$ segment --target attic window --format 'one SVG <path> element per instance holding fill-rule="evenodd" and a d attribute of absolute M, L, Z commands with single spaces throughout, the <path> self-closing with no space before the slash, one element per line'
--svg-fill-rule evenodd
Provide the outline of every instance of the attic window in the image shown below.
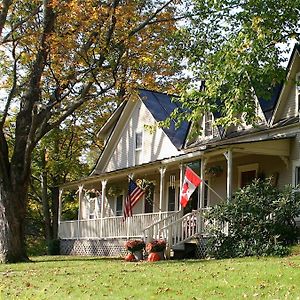
<path fill-rule="evenodd" d="M 203 117 L 203 124 L 204 132 L 204 136 L 209 137 L 213 136 L 213 117 L 212 113 L 208 112 L 209 113 L 205 113 Z"/>
<path fill-rule="evenodd" d="M 142 148 L 142 139 L 143 135 L 142 132 L 136 132 L 135 137 L 135 149 L 137 150 L 141 150 Z"/>
<path fill-rule="evenodd" d="M 135 133 L 135 165 L 142 163 L 142 155 L 143 137 L 143 132 L 139 132 L 141 131 Z"/>

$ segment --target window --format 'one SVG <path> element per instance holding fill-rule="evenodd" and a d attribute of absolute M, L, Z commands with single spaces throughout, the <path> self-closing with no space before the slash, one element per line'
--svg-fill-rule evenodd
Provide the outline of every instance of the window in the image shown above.
<path fill-rule="evenodd" d="M 208 184 L 208 180 L 205 180 L 204 188 L 204 192 L 203 207 L 205 208 L 209 206 L 209 198 L 208 200 L 209 195 Z"/>
<path fill-rule="evenodd" d="M 203 127 L 204 129 L 204 136 L 208 137 L 213 135 L 213 117 L 212 113 L 205 113 L 203 117 L 204 121 Z"/>
<path fill-rule="evenodd" d="M 176 192 L 175 187 L 169 186 L 168 191 L 168 211 L 175 211 L 176 199 Z"/>
<path fill-rule="evenodd" d="M 300 166 L 296 166 L 298 167 L 295 167 L 295 185 L 300 185 Z"/>
<path fill-rule="evenodd" d="M 147 189 L 145 197 L 144 206 L 144 213 L 153 213 L 154 203 L 154 186 L 152 183 L 148 190 Z"/>
<path fill-rule="evenodd" d="M 135 165 L 137 165 L 141 163 L 142 161 L 142 154 L 143 136 L 143 132 L 136 132 L 135 135 Z"/>
<path fill-rule="evenodd" d="M 294 186 L 295 186 L 299 184 L 300 186 L 300 160 L 295 160 L 293 161 L 292 174 L 292 182 Z"/>
<path fill-rule="evenodd" d="M 116 216 L 121 216 L 123 212 L 123 195 L 119 195 L 118 197 L 117 195 L 116 202 Z"/>
<path fill-rule="evenodd" d="M 245 165 L 241 166 L 238 167 L 238 176 L 239 187 L 242 188 L 250 184 L 256 177 L 257 179 L 258 167 L 258 163 L 254 163 L 254 164 Z"/>

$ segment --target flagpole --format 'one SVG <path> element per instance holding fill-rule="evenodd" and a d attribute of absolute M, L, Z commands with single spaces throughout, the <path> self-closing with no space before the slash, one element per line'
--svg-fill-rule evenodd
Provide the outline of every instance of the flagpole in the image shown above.
<path fill-rule="evenodd" d="M 223 201 L 225 200 L 213 189 L 204 181 L 206 180 L 202 180 L 202 181 L 215 195 Z"/>

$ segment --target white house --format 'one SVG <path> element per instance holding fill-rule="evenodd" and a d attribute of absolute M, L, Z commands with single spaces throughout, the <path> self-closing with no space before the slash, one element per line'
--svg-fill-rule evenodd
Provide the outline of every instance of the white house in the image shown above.
<path fill-rule="evenodd" d="M 166 119 L 174 109 L 180 107 L 172 97 L 166 94 L 141 89 L 127 101 L 121 104 L 101 129 L 100 134 L 105 141 L 105 147 L 90 177 L 61 186 L 60 204 L 59 237 L 61 241 L 61 253 L 68 254 L 117 255 L 123 253 L 125 240 L 129 238 L 165 238 L 168 242 L 169 249 L 179 247 L 195 238 L 201 239 L 206 229 L 203 220 L 203 212 L 209 207 L 231 198 L 232 193 L 257 177 L 266 177 L 273 176 L 275 185 L 295 184 L 300 183 L 300 125 L 299 121 L 300 101 L 300 45 L 295 45 L 287 70 L 287 77 L 285 83 L 276 89 L 270 101 L 257 99 L 257 113 L 259 120 L 255 126 L 241 126 L 224 130 L 213 126 L 214 115 L 206 114 L 203 118 L 203 134 L 194 140 L 190 138 L 191 125 L 184 121 L 178 129 L 172 120 L 168 129 L 158 127 L 158 122 Z M 203 183 L 193 195 L 187 208 L 181 209 L 179 202 L 179 192 L 185 168 L 188 164 L 212 189 Z M 122 208 L 127 192 L 129 176 L 148 186 L 147 193 L 133 209 L 133 217 L 123 221 Z M 75 220 L 64 220 L 63 209 L 66 194 L 72 190 L 76 191 L 79 205 L 78 214 Z"/>

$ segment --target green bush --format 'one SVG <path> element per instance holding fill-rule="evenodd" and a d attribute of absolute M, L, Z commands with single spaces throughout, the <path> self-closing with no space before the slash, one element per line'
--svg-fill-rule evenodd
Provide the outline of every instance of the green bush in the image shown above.
<path fill-rule="evenodd" d="M 281 190 L 271 185 L 271 178 L 264 180 L 256 180 L 251 184 L 240 190 L 235 193 L 232 200 L 228 203 L 219 205 L 214 207 L 207 216 L 208 221 L 210 224 L 210 237 L 208 241 L 208 254 L 213 257 L 220 258 L 236 257 L 240 256 L 285 255 L 289 253 L 289 245 L 295 242 L 298 234 L 294 219 L 296 216 L 300 215 L 300 194 L 297 189 L 290 186 L 286 186 Z M 224 233 L 224 225 L 228 224 L 228 230 Z"/>

